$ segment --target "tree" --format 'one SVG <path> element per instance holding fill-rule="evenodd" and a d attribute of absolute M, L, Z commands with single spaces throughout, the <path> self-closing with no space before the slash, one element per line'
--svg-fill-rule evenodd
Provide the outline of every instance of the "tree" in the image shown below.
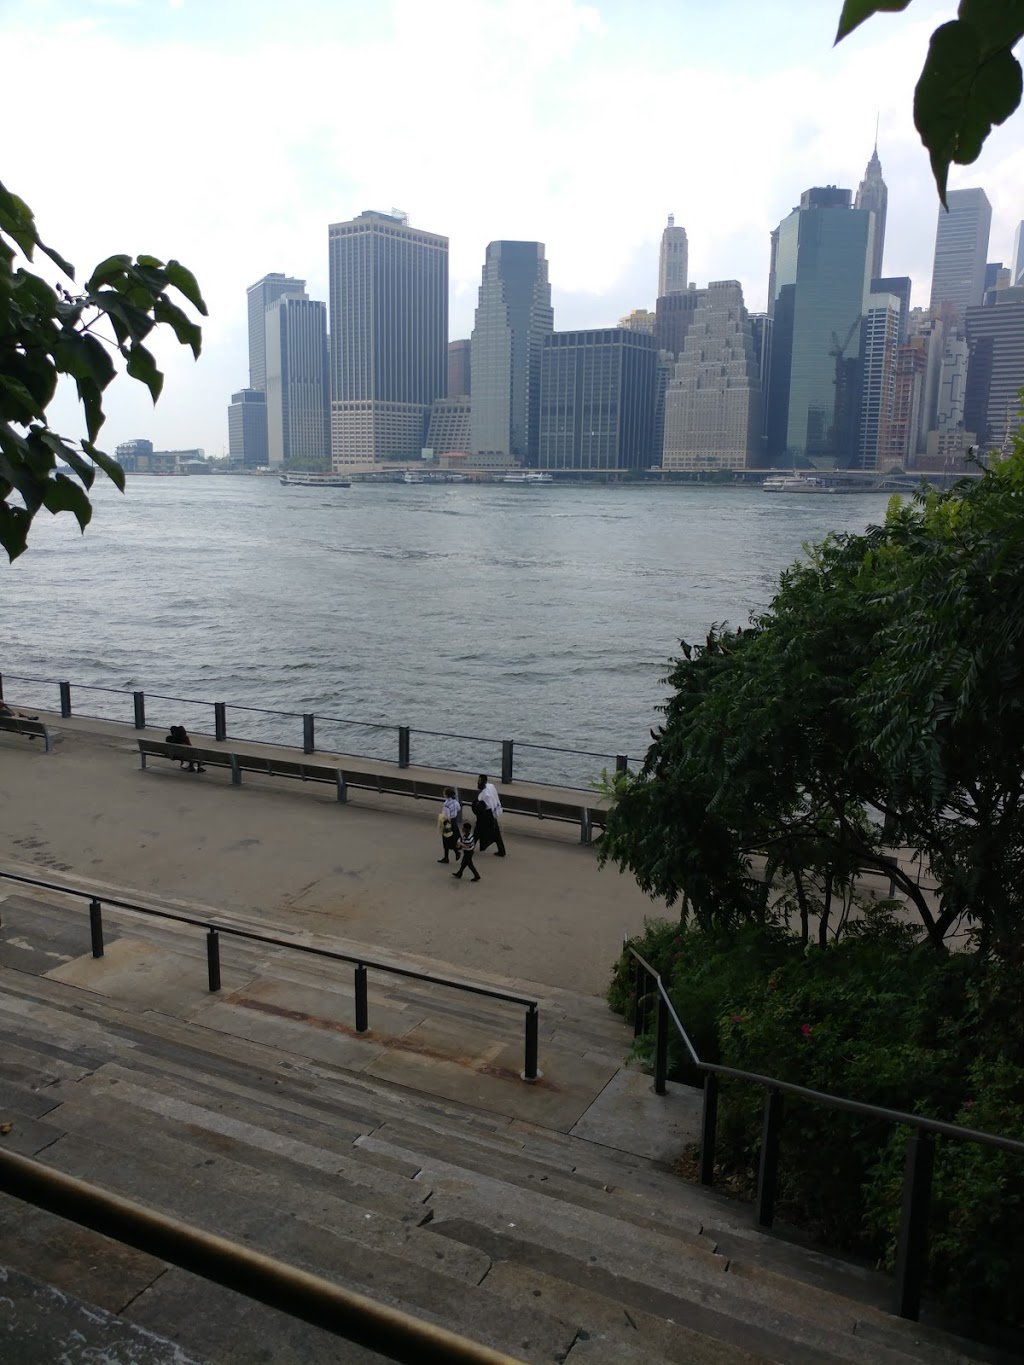
<path fill-rule="evenodd" d="M 945 204 L 949 164 L 969 164 L 976 160 L 990 131 L 1018 108 L 1022 92 L 1022 71 L 1011 50 L 1024 36 L 1024 0 L 960 0 L 957 18 L 940 26 L 932 35 L 928 55 L 915 91 L 914 121 L 929 154 L 941 201 Z M 836 40 L 842 40 L 872 14 L 884 11 L 904 11 L 911 0 L 844 0 Z"/>
<path fill-rule="evenodd" d="M 72 511 L 84 532 L 93 512 L 88 496 L 98 466 L 123 492 L 124 475 L 120 466 L 94 444 L 104 421 L 103 395 L 117 372 L 111 352 L 120 353 L 128 375 L 146 385 L 156 402 L 164 379 L 144 341 L 156 325 L 165 323 L 198 358 L 202 331 L 169 296 L 174 289 L 203 316 L 207 311 L 194 276 L 177 261 L 162 262 L 150 256 L 113 255 L 97 266 L 78 294 L 59 283 L 54 287 L 19 263 L 19 255 L 31 263 L 36 251 L 44 253 L 72 283 L 75 268 L 40 240 L 30 208 L 0 184 L 0 543 L 12 561 L 25 550 L 32 520 L 42 507 L 53 513 Z M 86 438 L 76 445 L 50 428 L 46 415 L 61 375 L 73 379 L 85 414 Z M 58 458 L 71 468 L 73 477 L 57 470 Z"/>
<path fill-rule="evenodd" d="M 884 524 L 861 535 L 833 535 L 784 573 L 772 605 L 744 630 L 714 629 L 698 649 L 685 644 L 668 680 L 674 690 L 641 773 L 618 778 L 601 857 L 633 872 L 643 889 L 672 903 L 680 897 L 698 924 L 722 924 L 768 916 L 771 880 L 788 882 L 805 937 L 816 916 L 822 942 L 859 869 L 877 869 L 915 906 L 928 939 L 939 949 L 961 918 L 975 926 L 983 948 L 1011 963 L 1024 959 L 1024 443 L 1019 436 L 1013 455 L 946 492 L 921 491 L 910 504 L 893 499 Z M 937 911 L 895 854 L 900 847 L 920 850 L 940 883 Z M 752 858 L 766 858 L 766 878 L 753 876 Z"/>

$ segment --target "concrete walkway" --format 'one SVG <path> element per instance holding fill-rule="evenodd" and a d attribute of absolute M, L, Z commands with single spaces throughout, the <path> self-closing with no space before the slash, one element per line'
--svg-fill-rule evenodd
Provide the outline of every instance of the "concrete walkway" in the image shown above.
<path fill-rule="evenodd" d="M 134 729 L 106 722 L 44 717 L 59 734 L 53 754 L 15 734 L 0 734 L 0 866 L 13 861 L 109 884 L 122 890 L 214 906 L 287 929 L 324 934 L 395 952 L 410 952 L 454 967 L 601 995 L 624 935 L 636 932 L 661 909 L 614 869 L 599 870 L 595 850 L 580 846 L 575 828 L 513 816 L 502 821 L 509 857 L 477 856 L 482 882 L 456 881 L 436 861 L 440 851 L 434 804 L 354 792 L 347 806 L 337 804 L 329 787 L 254 776 L 235 789 L 226 770 L 191 775 L 160 761 L 141 771 Z"/>

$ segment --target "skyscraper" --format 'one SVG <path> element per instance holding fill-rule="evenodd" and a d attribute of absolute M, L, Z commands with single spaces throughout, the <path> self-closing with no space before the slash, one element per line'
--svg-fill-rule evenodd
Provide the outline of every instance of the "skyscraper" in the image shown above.
<path fill-rule="evenodd" d="M 538 445 L 540 365 L 544 338 L 553 331 L 553 312 L 543 243 L 529 241 L 493 241 L 487 246 L 471 342 L 472 391 L 471 402 L 471 453 L 505 455 L 535 462 Z"/>
<path fill-rule="evenodd" d="M 1013 249 L 1010 267 L 1011 276 L 1010 283 L 1011 287 L 1024 286 L 1024 221 L 1020 221 L 1015 231 Z"/>
<path fill-rule="evenodd" d="M 549 470 L 603 471 L 648 467 L 654 462 L 657 354 L 653 337 L 639 331 L 618 328 L 554 333 L 547 337 L 542 352 L 539 466 Z"/>
<path fill-rule="evenodd" d="M 658 298 L 685 291 L 688 287 L 688 243 L 685 228 L 675 225 L 674 215 L 669 214 L 668 223 L 662 234 L 659 263 Z"/>
<path fill-rule="evenodd" d="M 468 398 L 471 392 L 471 340 L 467 338 L 450 341 L 448 345 L 448 369 L 447 398 Z"/>
<path fill-rule="evenodd" d="M 261 390 L 246 388 L 233 394 L 228 412 L 229 428 L 229 456 L 231 460 L 249 468 L 268 465 L 266 393 Z"/>
<path fill-rule="evenodd" d="M 980 306 L 983 301 L 991 219 L 991 207 L 983 189 L 973 188 L 947 192 L 948 211 L 939 205 L 930 304 L 933 310 L 949 303 L 962 323 L 968 307 Z"/>
<path fill-rule="evenodd" d="M 881 164 L 878 157 L 876 136 L 875 147 L 857 191 L 854 207 L 859 210 L 871 210 L 875 215 L 875 219 L 871 271 L 872 278 L 882 277 L 882 273 L 887 206 L 887 188 L 883 178 Z"/>
<path fill-rule="evenodd" d="M 267 308 L 284 294 L 305 297 L 305 281 L 275 271 L 263 277 L 247 290 L 248 353 L 249 359 L 249 387 L 232 395 L 232 402 L 228 412 L 230 458 L 248 467 L 266 465 L 268 461 L 267 409 L 265 401 L 266 379 L 266 342 L 265 317 Z"/>
<path fill-rule="evenodd" d="M 335 467 L 369 464 L 388 458 L 408 459 L 420 455 L 432 402 L 446 393 L 448 330 L 448 238 L 409 227 L 405 214 L 366 211 L 351 221 L 329 225 L 331 424 L 332 461 Z"/>
<path fill-rule="evenodd" d="M 329 386 L 325 303 L 286 293 L 270 304 L 265 313 L 266 347 L 266 400 L 269 464 L 280 465 L 286 462 L 326 463 L 330 457 L 328 406 Z"/>
<path fill-rule="evenodd" d="M 867 310 L 863 320 L 861 406 L 856 466 L 863 471 L 873 471 L 879 468 L 879 457 L 886 445 L 894 416 L 897 353 L 899 344 L 901 301 L 896 294 L 871 293 L 867 301 Z"/>
<path fill-rule="evenodd" d="M 266 386 L 265 351 L 265 311 L 278 298 L 285 294 L 305 295 L 305 280 L 289 277 L 278 271 L 264 276 L 247 290 L 248 310 L 249 388 L 264 391 Z"/>
<path fill-rule="evenodd" d="M 768 455 L 773 464 L 809 462 L 825 467 L 844 467 L 855 461 L 859 410 L 861 323 L 868 291 L 873 240 L 874 212 L 851 208 L 852 192 L 831 186 L 806 190 L 799 204 L 779 226 L 773 249 L 775 298 L 769 304 L 773 319 L 768 405 Z"/>
<path fill-rule="evenodd" d="M 740 469 L 756 465 L 761 451 L 762 394 L 754 341 L 739 281 L 710 282 L 694 315 L 665 398 L 662 467 L 667 470 Z"/>
<path fill-rule="evenodd" d="M 1020 389 L 1024 384 L 1024 287 L 1000 289 L 989 295 L 984 306 L 967 310 L 966 331 L 970 360 L 967 374 L 964 424 L 976 434 L 984 450 L 1007 448 L 1009 435 L 1020 425 Z"/>

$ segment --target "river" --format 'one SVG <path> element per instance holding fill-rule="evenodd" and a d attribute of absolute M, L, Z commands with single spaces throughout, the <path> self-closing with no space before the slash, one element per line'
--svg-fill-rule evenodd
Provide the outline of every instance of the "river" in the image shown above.
<path fill-rule="evenodd" d="M 56 688 L 16 678 L 70 679 L 73 684 L 146 691 L 149 723 L 213 732 L 212 708 L 162 698 L 228 702 L 228 734 L 301 743 L 301 722 L 238 709 L 244 706 L 317 715 L 317 747 L 394 757 L 396 726 L 485 738 L 486 743 L 413 733 L 411 761 L 493 771 L 501 767 L 496 740 L 515 739 L 517 775 L 584 785 L 619 753 L 641 760 L 666 691 L 662 680 L 680 639 L 702 640 L 711 622 L 740 623 L 770 600 L 780 570 L 829 530 L 860 530 L 884 516 L 887 495 L 806 496 L 717 486 L 550 486 L 353 484 L 348 490 L 283 487 L 271 477 L 133 477 L 123 497 L 102 477 L 97 482 L 94 519 L 83 538 L 70 515 L 37 517 L 25 556 L 0 571 L 0 663 L 7 699 L 56 710 Z M 73 706 L 90 714 L 130 720 L 130 698 L 73 688 Z M 585 760 L 528 748 L 528 744 L 589 751 Z"/>

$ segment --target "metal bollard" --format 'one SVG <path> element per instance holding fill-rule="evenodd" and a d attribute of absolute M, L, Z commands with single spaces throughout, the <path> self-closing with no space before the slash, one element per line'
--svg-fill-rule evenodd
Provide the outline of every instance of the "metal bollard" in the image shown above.
<path fill-rule="evenodd" d="M 703 1102 L 700 1155 L 700 1182 L 707 1186 L 712 1186 L 714 1179 L 714 1166 L 717 1124 L 718 1076 L 713 1072 L 707 1072 L 705 1076 Z"/>
<path fill-rule="evenodd" d="M 59 682 L 60 702 L 60 713 L 62 718 L 68 718 L 72 716 L 71 699 L 71 687 L 70 682 Z"/>
<path fill-rule="evenodd" d="M 209 992 L 219 992 L 221 988 L 220 954 L 219 949 L 219 936 L 216 929 L 210 928 L 207 934 L 207 947 Z"/>
<path fill-rule="evenodd" d="M 303 713 L 303 752 L 308 755 L 315 751 L 314 714 L 310 713 Z"/>
<path fill-rule="evenodd" d="M 0 701 L 4 700 L 3 699 L 3 676 L 0 672 Z"/>
<path fill-rule="evenodd" d="M 400 768 L 408 768 L 410 765 L 410 754 L 411 750 L 410 735 L 410 727 L 401 725 L 398 729 L 398 764 Z"/>
<path fill-rule="evenodd" d="M 514 744 L 512 740 L 506 740 L 502 742 L 502 761 L 501 778 L 502 784 L 510 784 L 513 780 L 513 756 Z"/>
<path fill-rule="evenodd" d="M 616 774 L 626 774 L 628 771 L 628 757 L 625 755 L 617 755 L 615 768 Z"/>
<path fill-rule="evenodd" d="M 907 1143 L 900 1228 L 895 1270 L 896 1288 L 896 1310 L 899 1316 L 916 1321 L 919 1315 L 925 1272 L 928 1223 L 934 1161 L 934 1142 L 931 1134 L 917 1129 Z"/>
<path fill-rule="evenodd" d="M 355 996 L 355 1030 L 357 1034 L 365 1034 L 368 1030 L 367 974 L 366 967 L 360 963 L 355 968 L 354 976 Z"/>
<path fill-rule="evenodd" d="M 222 702 L 214 703 L 215 737 L 216 742 L 225 742 L 227 737 L 226 714 L 226 704 Z"/>
<path fill-rule="evenodd" d="M 134 711 L 134 722 L 135 728 L 141 730 L 146 728 L 145 711 L 145 695 L 143 691 L 133 691 Z"/>
<path fill-rule="evenodd" d="M 101 905 L 98 899 L 92 899 L 89 908 L 92 956 L 97 959 L 104 956 L 104 946 Z"/>
<path fill-rule="evenodd" d="M 538 1011 L 535 1005 L 530 1005 L 527 1010 L 525 1021 L 525 1048 L 524 1069 L 520 1076 L 526 1083 L 532 1083 L 541 1078 L 542 1074 L 538 1069 L 538 1039 L 539 1017 Z"/>

